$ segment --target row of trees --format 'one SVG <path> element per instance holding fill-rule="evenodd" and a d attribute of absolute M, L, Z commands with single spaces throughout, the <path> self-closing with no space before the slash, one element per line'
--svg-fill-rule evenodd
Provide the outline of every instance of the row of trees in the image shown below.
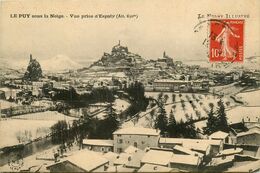
<path fill-rule="evenodd" d="M 159 107 L 159 109 L 157 117 L 155 121 L 155 128 L 160 129 L 161 133 L 161 135 L 163 135 L 171 137 L 177 137 L 190 138 L 194 138 L 198 137 L 198 133 L 195 127 L 192 119 L 190 119 L 185 122 L 181 119 L 181 120 L 177 122 L 174 115 L 172 109 L 171 111 L 168 118 L 164 105 L 163 105 Z"/>
<path fill-rule="evenodd" d="M 225 132 L 229 132 L 229 128 L 227 120 L 227 118 L 225 110 L 224 102 L 220 99 L 217 104 L 218 104 L 218 108 L 217 111 L 214 112 L 214 106 L 211 102 L 209 105 L 210 109 L 210 112 L 208 114 L 208 119 L 206 125 L 207 126 L 203 128 L 204 135 L 205 134 L 209 135 L 215 132 L 220 130 Z"/>
<path fill-rule="evenodd" d="M 129 116 L 132 116 L 136 114 L 141 111 L 145 111 L 149 103 L 149 99 L 145 97 L 145 92 L 143 84 L 140 82 L 135 81 L 137 82 L 130 84 L 130 86 L 125 90 L 128 94 L 130 99 L 131 104 L 127 110 L 126 110 L 125 114 Z"/>
<path fill-rule="evenodd" d="M 114 91 L 107 88 L 106 87 L 102 88 L 98 88 L 94 89 L 89 93 L 82 94 L 78 94 L 74 88 L 72 86 L 71 88 L 67 90 L 63 89 L 64 90 L 58 89 L 52 89 L 57 93 L 51 98 L 55 101 L 60 100 L 64 101 L 70 105 L 70 106 L 77 107 L 82 107 L 92 103 L 101 102 L 113 102 L 115 99 L 114 95 L 115 95 Z"/>
<path fill-rule="evenodd" d="M 112 138 L 112 133 L 119 128 L 120 123 L 118 119 L 118 115 L 116 114 L 115 110 L 112 106 L 112 102 L 107 109 L 104 117 L 105 118 L 100 120 L 96 118 L 89 117 L 86 115 L 82 116 L 79 120 L 74 120 L 72 124 L 73 125 L 68 124 L 67 122 L 63 120 L 58 122 L 51 127 L 52 137 L 52 142 L 57 144 L 58 142 L 59 144 L 70 143 L 76 141 L 80 144 L 82 144 L 83 139 L 86 138 L 95 139 L 93 138 L 103 139 L 107 139 Z"/>

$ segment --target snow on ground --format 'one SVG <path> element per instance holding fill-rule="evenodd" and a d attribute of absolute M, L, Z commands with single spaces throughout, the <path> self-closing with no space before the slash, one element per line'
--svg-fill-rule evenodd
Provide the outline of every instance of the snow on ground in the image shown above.
<path fill-rule="evenodd" d="M 260 106 L 260 90 L 255 90 L 257 91 L 248 92 L 240 93 L 235 96 L 237 97 L 243 101 L 247 103 L 248 106 Z"/>
<path fill-rule="evenodd" d="M 7 101 L 5 100 L 0 100 L 0 105 L 1 109 L 6 109 L 11 107 L 15 107 L 18 106 L 16 103 Z"/>
<path fill-rule="evenodd" d="M 0 138 L 2 139 L 6 139 L 0 142 L 0 148 L 4 147 L 5 146 L 9 146 L 19 144 L 18 138 L 20 137 L 24 139 L 24 141 L 28 141 L 28 138 L 32 140 L 41 137 L 43 137 L 50 133 L 50 127 L 55 124 L 58 120 L 64 120 L 72 122 L 71 121 L 76 118 L 74 118 L 66 116 L 57 112 L 56 112 L 46 111 L 48 112 L 44 112 L 28 114 L 17 116 L 10 118 L 1 119 L 0 122 Z"/>
<path fill-rule="evenodd" d="M 244 117 L 244 121 L 259 122 L 260 118 L 260 107 L 251 107 L 243 106 L 239 106 L 227 111 L 226 113 L 228 118 L 228 122 L 231 123 L 236 123 L 241 122 Z"/>
<path fill-rule="evenodd" d="M 219 99 L 217 96 L 215 96 L 208 94 L 202 94 L 182 93 L 180 97 L 179 93 L 175 93 L 176 97 L 176 99 L 175 103 L 172 103 L 172 95 L 173 93 L 164 93 L 164 95 L 166 94 L 170 97 L 169 98 L 166 104 L 165 109 L 167 113 L 167 115 L 169 115 L 171 110 L 172 110 L 176 120 L 178 121 L 182 120 L 186 121 L 185 113 L 186 115 L 187 113 L 190 117 L 192 114 L 193 119 L 197 119 L 196 112 L 197 111 L 201 113 L 201 117 L 207 117 L 207 113 L 206 110 L 210 111 L 209 103 L 213 103 L 214 105 L 214 110 L 216 110 Z M 230 102 L 228 98 L 224 98 L 222 99 L 227 108 L 234 106 L 232 102 Z M 157 99 L 158 97 L 159 92 L 147 92 L 146 95 Z M 196 107 L 197 108 L 193 109 L 191 104 L 188 99 L 189 97 Z M 183 109 L 180 100 L 183 100 L 185 104 L 185 109 Z M 228 107 L 226 104 L 228 101 L 230 104 Z M 173 106 L 174 105 L 176 106 L 175 110 Z M 193 97 L 192 95 L 194 95 L 194 99 Z"/>
<path fill-rule="evenodd" d="M 13 116 L 12 119 L 18 119 L 35 120 L 52 121 L 57 121 L 61 120 L 72 121 L 76 119 L 78 118 L 76 118 L 67 116 L 61 113 L 54 111 L 45 111 L 47 112 L 42 112 L 26 114 L 17 116 Z"/>
<path fill-rule="evenodd" d="M 116 99 L 114 102 L 113 108 L 117 110 L 118 113 L 122 112 L 127 109 L 130 105 L 131 104 L 126 101 L 121 99 Z"/>
<path fill-rule="evenodd" d="M 199 94 L 185 93 L 181 93 L 180 97 L 179 93 L 175 93 L 165 92 L 164 95 L 166 94 L 170 97 L 169 98 L 166 103 L 165 109 L 168 116 L 169 116 L 171 110 L 172 110 L 175 117 L 176 121 L 180 121 L 181 119 L 185 122 L 187 120 L 185 114 L 188 114 L 189 118 L 192 114 L 193 119 L 197 119 L 196 110 L 200 112 L 201 113 L 201 117 L 206 117 L 208 116 L 206 110 L 210 111 L 209 103 L 213 103 L 214 105 L 214 112 L 218 106 L 217 105 L 218 100 L 219 102 L 219 98 L 210 94 Z M 122 126 L 123 127 L 141 126 L 142 127 L 152 127 L 153 123 L 152 124 L 153 120 L 151 118 L 150 113 L 152 109 L 149 109 L 144 112 L 139 113 L 140 118 L 138 120 L 134 119 L 130 121 L 125 122 Z M 222 98 L 223 101 L 227 109 L 229 109 L 235 105 L 227 98 Z M 145 93 L 147 97 L 152 97 L 156 99 L 157 99 L 160 92 L 147 92 Z M 195 122 L 196 129 L 197 128 L 201 129 L 206 126 L 206 121 L 201 121 L 196 123 Z M 174 103 L 172 103 L 172 94 L 176 94 L 176 99 Z M 183 100 L 185 104 L 185 109 L 183 109 L 181 104 L 181 100 Z M 196 107 L 197 108 L 193 109 L 189 100 L 193 102 Z M 231 105 L 226 105 L 227 102 L 231 103 L 229 104 Z M 176 106 L 174 109 L 174 105 Z M 155 110 L 158 111 L 158 109 Z M 194 99 L 193 97 L 194 94 Z"/>
<path fill-rule="evenodd" d="M 36 120 L 24 120 L 12 119 L 8 119 L 6 120 L 1 120 L 0 123 L 1 128 L 0 129 L 0 138 L 3 139 L 5 139 L 0 142 L 0 148 L 7 146 L 11 146 L 14 145 L 19 144 L 19 142 L 17 138 L 17 136 L 24 136 L 26 130 L 27 132 L 31 134 L 31 138 L 34 139 L 38 138 L 38 137 L 46 135 L 50 132 L 49 128 L 57 122 L 55 121 L 46 121 L 40 120 L 42 121 Z M 37 129 L 41 129 L 42 132 L 38 133 L 37 134 Z"/>

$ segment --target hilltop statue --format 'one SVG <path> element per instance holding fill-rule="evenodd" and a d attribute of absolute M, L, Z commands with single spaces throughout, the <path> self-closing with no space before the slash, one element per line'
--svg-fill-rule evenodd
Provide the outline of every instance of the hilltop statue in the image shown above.
<path fill-rule="evenodd" d="M 41 67 L 39 63 L 36 59 L 33 59 L 31 53 L 30 55 L 30 59 L 29 64 L 23 78 L 28 81 L 38 81 L 42 76 L 42 71 Z"/>

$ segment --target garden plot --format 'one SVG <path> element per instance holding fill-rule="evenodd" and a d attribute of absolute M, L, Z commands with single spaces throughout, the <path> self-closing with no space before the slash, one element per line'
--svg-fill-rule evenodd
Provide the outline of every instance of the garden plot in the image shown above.
<path fill-rule="evenodd" d="M 216 111 L 217 107 L 217 103 L 219 100 L 219 98 L 210 94 L 205 94 L 179 93 L 172 93 L 168 92 L 163 94 L 162 98 L 164 99 L 164 95 L 168 94 L 168 98 L 165 105 L 165 108 L 168 118 L 172 109 L 176 121 L 180 121 L 181 119 L 185 122 L 188 119 L 192 117 L 194 120 L 200 118 L 207 117 L 208 115 L 207 111 L 210 111 L 210 107 L 209 105 L 211 102 L 214 106 L 213 105 L 213 110 Z M 146 127 L 153 127 L 154 121 L 151 117 L 150 113 L 153 108 L 151 108 L 144 111 L 146 112 L 142 112 L 138 115 L 140 115 L 138 119 L 134 118 L 133 120 L 125 122 L 122 126 L 125 127 L 137 126 Z M 222 98 L 223 101 L 227 109 L 229 109 L 234 106 L 232 102 L 228 99 L 226 98 Z M 152 97 L 156 99 L 157 99 L 160 92 L 147 92 L 144 94 L 148 97 Z M 195 123 L 196 128 L 203 129 L 201 128 L 205 126 L 206 121 L 202 121 Z M 175 94 L 175 101 L 173 104 L 172 95 L 173 94 Z M 156 107 L 155 115 L 157 114 L 158 110 Z"/>
<path fill-rule="evenodd" d="M 168 97 L 165 108 L 168 117 L 171 111 L 172 110 L 176 120 L 179 121 L 182 119 L 185 122 L 188 118 L 193 117 L 193 119 L 199 119 L 203 117 L 207 117 L 210 110 L 210 108 L 209 104 L 211 103 L 214 105 L 213 110 L 215 111 L 218 106 L 217 105 L 218 100 L 219 102 L 219 97 L 208 94 L 200 94 L 184 93 L 180 94 L 178 93 L 174 93 L 175 95 L 175 102 L 173 103 L 172 97 L 173 93 L 164 93 L 162 97 L 164 100 L 165 96 L 164 95 L 168 95 L 169 99 Z M 235 105 L 231 102 L 226 98 L 222 98 L 223 101 L 227 109 Z M 146 96 L 155 98 L 156 99 L 158 98 L 159 92 L 148 92 L 150 93 L 146 93 Z"/>

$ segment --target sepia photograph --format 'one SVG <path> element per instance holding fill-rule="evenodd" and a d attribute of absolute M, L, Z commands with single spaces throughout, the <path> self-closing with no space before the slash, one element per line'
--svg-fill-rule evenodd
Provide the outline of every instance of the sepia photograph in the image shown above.
<path fill-rule="evenodd" d="M 237 172 L 260 173 L 260 167 L 260 1 L 255 0 L 91 0 L 0 0 L 0 172 L 157 172 L 221 172 L 232 173 Z"/>

